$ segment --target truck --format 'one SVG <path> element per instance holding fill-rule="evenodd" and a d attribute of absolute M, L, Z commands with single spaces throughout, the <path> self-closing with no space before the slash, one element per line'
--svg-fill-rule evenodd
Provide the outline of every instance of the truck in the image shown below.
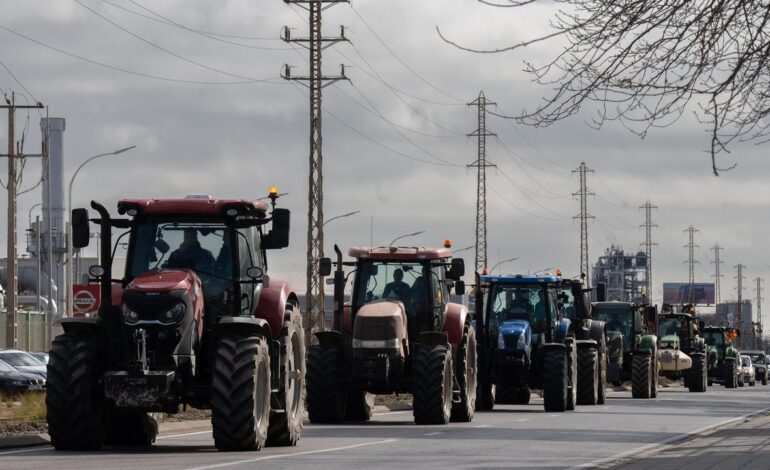
<path fill-rule="evenodd" d="M 270 188 L 271 206 L 263 199 L 218 199 L 197 195 L 172 199 L 123 199 L 116 206 L 120 218 L 114 218 L 102 204 L 91 202 L 96 219 L 85 208 L 72 210 L 73 247 L 83 249 L 89 244 L 90 222 L 99 226 L 101 263 L 88 269 L 93 282 L 99 283 L 102 302 L 95 317 L 62 318 L 63 333 L 54 339 L 50 354 L 46 400 L 48 431 L 53 447 L 59 450 L 94 450 L 105 444 L 143 446 L 153 444 L 158 426 L 148 412 L 176 413 L 188 406 L 210 410 L 215 447 L 222 451 L 260 450 L 264 445 L 296 446 L 301 434 L 304 399 L 305 343 L 297 296 L 288 283 L 267 276 L 267 252 L 289 246 L 290 210 L 276 207 L 277 189 Z M 112 268 L 115 246 L 127 239 L 126 271 L 116 276 Z M 113 230 L 121 232 L 113 246 Z"/>
<path fill-rule="evenodd" d="M 684 385 L 691 392 L 705 392 L 707 388 L 708 359 L 705 341 L 699 334 L 699 327 L 695 315 L 695 307 L 691 305 L 682 305 L 677 308 L 672 305 L 664 304 L 658 318 L 658 331 L 659 335 L 658 354 L 660 365 L 660 375 L 673 380 L 684 379 Z"/>

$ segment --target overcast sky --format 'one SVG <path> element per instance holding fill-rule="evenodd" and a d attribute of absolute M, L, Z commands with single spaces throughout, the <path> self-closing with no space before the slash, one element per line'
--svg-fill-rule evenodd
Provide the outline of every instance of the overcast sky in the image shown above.
<path fill-rule="evenodd" d="M 271 253 L 271 276 L 288 279 L 304 293 L 308 155 L 308 99 L 304 87 L 279 79 L 283 63 L 291 64 L 295 75 L 307 74 L 306 51 L 278 40 L 282 26 L 290 26 L 295 37 L 307 35 L 307 12 L 278 0 L 108 0 L 6 0 L 0 24 L 0 58 L 27 90 L 0 67 L 0 87 L 29 95 L 49 106 L 51 117 L 65 117 L 65 182 L 77 165 L 92 155 L 132 145 L 137 148 L 116 158 L 96 160 L 82 170 L 74 187 L 73 204 L 81 207 L 96 198 L 112 209 L 122 197 L 171 197 L 194 193 L 247 198 L 262 197 L 272 183 L 288 194 L 279 202 L 293 211 L 291 248 Z M 517 113 L 549 92 L 522 72 L 523 60 L 542 62 L 562 48 L 557 41 L 506 54 L 478 55 L 455 49 L 438 38 L 436 27 L 454 40 L 474 47 L 500 47 L 545 32 L 553 8 L 547 1 L 524 10 L 491 8 L 472 0 L 361 0 L 324 10 L 324 33 L 333 37 L 344 24 L 349 41 L 324 50 L 324 72 L 335 75 L 344 63 L 351 83 L 339 82 L 324 89 L 324 171 L 326 219 L 359 209 L 360 214 L 331 222 L 326 228 L 326 247 L 369 244 L 372 219 L 374 244 L 385 243 L 402 234 L 422 230 L 426 233 L 403 242 L 436 246 L 449 237 L 458 249 L 474 244 L 476 177 L 463 166 L 476 160 L 476 141 L 465 136 L 476 128 L 476 110 L 465 106 L 483 90 L 501 113 Z M 770 257 L 764 242 L 770 238 L 767 146 L 737 145 L 720 163 L 739 163 L 736 169 L 714 178 L 707 153 L 708 135 L 689 114 L 671 127 L 652 131 L 643 141 L 615 122 L 597 131 L 585 125 L 596 109 L 588 107 L 579 115 L 548 128 L 528 128 L 490 115 L 486 126 L 500 138 L 487 141 L 487 159 L 499 168 L 488 170 L 489 265 L 506 258 L 520 258 L 503 266 L 503 271 L 524 272 L 560 266 L 568 276 L 577 274 L 579 259 L 578 203 L 571 194 L 579 189 L 577 177 L 570 172 L 583 161 L 596 172 L 589 175 L 589 212 L 596 217 L 589 225 L 591 262 L 612 243 L 634 252 L 643 240 L 643 212 L 637 208 L 648 199 L 660 208 L 654 212 L 654 281 L 658 300 L 662 282 L 687 282 L 685 229 L 691 224 L 698 228 L 696 282 L 711 281 L 714 243 L 724 246 L 722 298 L 735 297 L 735 264 L 746 264 L 746 296 L 754 297 L 754 278 L 770 272 Z M 39 190 L 23 195 L 19 202 L 20 240 L 24 240 L 28 210 L 41 199 Z M 39 115 L 32 111 L 26 151 L 39 152 Z M 23 188 L 35 183 L 41 169 L 35 161 L 26 166 Z M 473 265 L 473 250 L 463 252 L 469 267 Z"/>

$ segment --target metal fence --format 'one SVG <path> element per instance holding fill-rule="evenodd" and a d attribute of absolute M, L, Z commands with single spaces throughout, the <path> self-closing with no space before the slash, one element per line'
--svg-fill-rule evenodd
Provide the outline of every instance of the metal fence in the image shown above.
<path fill-rule="evenodd" d="M 28 351 L 49 351 L 50 341 L 46 325 L 44 312 L 34 311 L 22 310 L 17 312 L 17 330 L 18 348 Z M 13 345 L 6 345 L 6 322 L 7 312 L 3 310 L 0 313 L 0 348 L 7 348 Z M 52 331 L 54 336 L 60 333 L 61 329 L 59 325 L 53 325 Z"/>

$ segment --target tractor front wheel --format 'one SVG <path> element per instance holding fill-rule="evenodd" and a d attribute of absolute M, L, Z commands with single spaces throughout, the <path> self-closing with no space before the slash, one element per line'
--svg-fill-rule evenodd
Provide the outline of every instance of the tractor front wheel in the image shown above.
<path fill-rule="evenodd" d="M 431 346 L 423 345 L 418 345 L 413 358 L 413 414 L 416 424 L 448 424 L 450 417 L 452 405 L 453 378 L 452 355 L 449 347 L 442 345 Z"/>
<path fill-rule="evenodd" d="M 489 411 L 493 409 L 495 401 L 496 389 L 495 385 L 490 382 L 484 381 L 479 381 L 477 387 L 476 405 L 475 407 L 476 411 Z"/>
<path fill-rule="evenodd" d="M 327 424 L 340 423 L 346 415 L 346 403 L 347 395 L 344 389 L 339 386 L 339 367 L 343 360 L 341 352 L 337 347 L 317 344 L 309 347 L 307 361 L 307 389 L 308 415 L 310 422 Z"/>
<path fill-rule="evenodd" d="M 271 411 L 268 432 L 267 446 L 295 446 L 300 438 L 304 408 L 304 397 L 305 355 L 304 332 L 299 311 L 293 304 L 289 304 L 286 309 L 283 333 L 281 338 L 280 365 L 280 386 L 278 392 L 278 400 L 283 409 L 279 411 Z"/>
<path fill-rule="evenodd" d="M 53 342 L 47 367 L 46 416 L 51 444 L 58 450 L 95 450 L 103 445 L 105 433 L 105 404 L 99 384 L 100 377 L 98 364 L 101 359 L 95 338 L 66 333 L 55 338 Z"/>
<path fill-rule="evenodd" d="M 543 382 L 544 382 L 543 395 L 545 412 L 562 412 L 567 410 L 568 392 L 568 352 L 563 349 L 546 349 L 544 356 L 544 368 L 545 374 Z"/>
<path fill-rule="evenodd" d="M 690 392 L 705 392 L 707 389 L 707 366 L 705 353 L 691 353 L 692 361 L 692 367 L 689 372 L 690 378 L 688 386 Z"/>
<path fill-rule="evenodd" d="M 577 403 L 578 368 L 577 359 L 577 346 L 574 339 L 568 339 L 567 342 L 568 372 L 568 390 L 566 410 L 570 411 L 574 410 Z"/>
<path fill-rule="evenodd" d="M 459 387 L 459 401 L 452 404 L 451 417 L 451 421 L 456 422 L 468 422 L 472 421 L 475 411 L 477 380 L 476 345 L 475 331 L 471 328 L 466 328 L 463 339 L 458 346 L 456 354 L 455 371 L 455 377 Z"/>
<path fill-rule="evenodd" d="M 347 421 L 362 422 L 368 421 L 371 417 L 374 406 L 374 395 L 365 391 L 359 390 L 347 390 L 347 397 L 346 410 L 344 419 Z"/>
<path fill-rule="evenodd" d="M 577 366 L 578 370 L 577 391 L 577 405 L 596 405 L 598 402 L 599 367 L 597 353 L 597 349 L 586 347 L 577 349 Z"/>
<path fill-rule="evenodd" d="M 632 356 L 632 398 L 645 399 L 651 398 L 652 382 L 651 372 L 652 370 L 652 357 L 648 355 L 637 354 Z"/>
<path fill-rule="evenodd" d="M 270 418 L 271 398 L 271 375 L 269 350 L 265 338 L 253 335 L 225 334 L 219 338 L 215 352 L 212 385 L 212 421 L 213 435 L 216 448 L 221 451 L 235 451 L 260 450 L 266 443 Z"/>
<path fill-rule="evenodd" d="M 735 388 L 738 386 L 738 382 L 736 366 L 736 359 L 733 357 L 725 358 L 723 366 L 724 382 L 724 388 Z"/>

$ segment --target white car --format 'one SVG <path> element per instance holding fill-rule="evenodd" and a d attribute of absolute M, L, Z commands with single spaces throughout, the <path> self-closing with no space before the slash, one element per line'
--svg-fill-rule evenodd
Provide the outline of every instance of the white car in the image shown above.
<path fill-rule="evenodd" d="M 16 349 L 6 349 L 4 350 L 0 350 L 0 360 L 1 360 L 22 372 L 26 372 L 36 374 L 45 379 L 47 376 L 47 370 L 46 365 L 41 362 L 28 353 L 24 351 Z"/>
<path fill-rule="evenodd" d="M 755 386 L 755 380 L 756 376 L 755 369 L 753 365 L 749 356 L 745 355 L 741 355 L 741 380 L 738 385 L 743 385 L 747 384 L 750 386 Z"/>

